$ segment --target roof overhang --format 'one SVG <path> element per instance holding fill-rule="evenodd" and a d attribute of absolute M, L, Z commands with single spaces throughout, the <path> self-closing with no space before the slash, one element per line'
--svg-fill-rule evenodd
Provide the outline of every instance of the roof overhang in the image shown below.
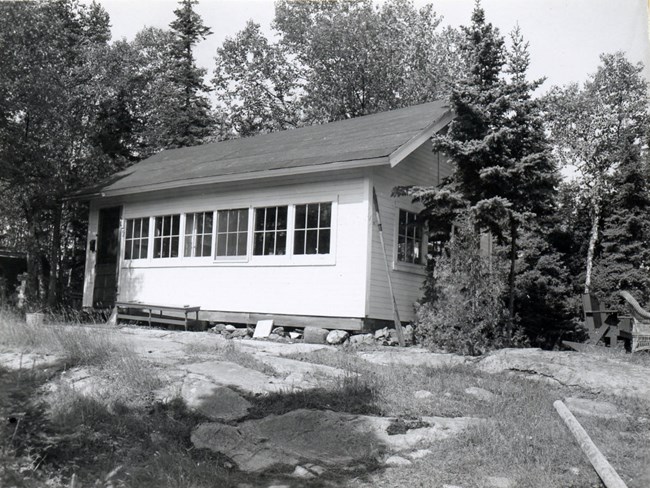
<path fill-rule="evenodd" d="M 385 156 L 363 159 L 331 162 L 314 165 L 290 167 L 214 176 L 207 176 L 142 185 L 132 186 L 113 190 L 109 189 L 104 190 L 79 193 L 67 198 L 71 200 L 80 200 L 84 201 L 101 198 L 115 197 L 185 188 L 215 184 L 300 175 L 386 165 L 394 167 L 425 142 L 451 122 L 454 117 L 452 112 L 449 108 L 440 117 L 423 129 L 410 139 Z"/>

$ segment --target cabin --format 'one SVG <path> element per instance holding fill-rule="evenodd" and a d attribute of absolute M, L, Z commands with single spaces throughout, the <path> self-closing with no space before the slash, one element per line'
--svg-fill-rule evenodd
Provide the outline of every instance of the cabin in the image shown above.
<path fill-rule="evenodd" d="M 393 319 L 393 303 L 388 280 L 389 272 L 400 318 L 405 322 L 414 319 L 414 303 L 421 298 L 427 251 L 427 234 L 416 218 L 421 206 L 408 197 L 392 198 L 392 188 L 402 185 L 436 185 L 451 172 L 447 159 L 432 151 L 430 136 L 445 129 L 453 118 L 447 103 L 438 101 L 363 117 L 251 137 L 159 152 L 76 196 L 89 202 L 89 225 L 83 301 L 84 308 L 109 308 L 117 302 L 200 307 L 199 320 L 252 324 L 262 319 L 273 319 L 276 325 L 297 326 L 313 325 L 350 330 L 371 329 Z M 387 260 L 383 252 L 373 204 L 373 190 L 377 197 Z"/>

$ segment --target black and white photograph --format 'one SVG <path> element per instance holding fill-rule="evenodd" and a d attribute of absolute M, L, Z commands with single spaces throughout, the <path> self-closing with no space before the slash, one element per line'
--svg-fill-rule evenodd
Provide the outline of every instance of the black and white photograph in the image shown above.
<path fill-rule="evenodd" d="M 650 488 L 650 0 L 0 0 L 0 488 Z"/>

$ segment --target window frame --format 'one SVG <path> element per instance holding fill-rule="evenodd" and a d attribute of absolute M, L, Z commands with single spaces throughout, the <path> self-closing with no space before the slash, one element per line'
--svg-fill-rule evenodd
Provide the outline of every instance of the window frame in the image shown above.
<path fill-rule="evenodd" d="M 406 261 L 399 260 L 400 215 L 401 211 L 417 215 L 420 211 L 412 207 L 396 204 L 395 209 L 395 215 L 393 247 L 393 269 L 397 271 L 411 272 L 418 274 L 424 274 L 426 269 L 428 242 L 428 234 L 426 225 L 420 224 L 420 261 L 415 263 Z"/>
<path fill-rule="evenodd" d="M 151 250 L 151 260 L 156 262 L 159 260 L 164 260 L 166 261 L 182 259 L 184 251 L 183 247 L 184 239 L 180 238 L 184 235 L 183 230 L 185 212 L 180 212 L 176 213 L 169 213 L 151 216 L 151 224 L 149 229 L 153 231 Z M 159 237 L 155 235 L 156 229 L 156 219 L 168 217 L 172 217 L 171 226 L 173 229 L 173 217 L 178 216 L 178 235 L 171 234 L 167 236 L 163 235 Z M 163 239 L 166 237 L 170 239 L 170 255 L 174 236 L 178 239 L 177 256 L 162 256 L 158 257 L 155 252 L 156 248 L 156 239 L 160 239 L 162 245 Z"/>
<path fill-rule="evenodd" d="M 215 209 L 214 212 L 215 216 L 213 228 L 213 244 L 212 259 L 214 263 L 244 263 L 250 261 L 251 250 L 252 214 L 252 206 L 230 206 Z M 232 210 L 246 210 L 248 215 L 248 220 L 246 232 L 247 239 L 246 248 L 246 254 L 239 256 L 217 256 L 217 244 L 219 232 L 218 230 L 219 220 L 219 212 L 230 211 Z"/>
<path fill-rule="evenodd" d="M 123 250 L 121 254 L 124 261 L 132 262 L 136 261 L 141 262 L 145 261 L 149 259 L 152 239 L 151 232 L 151 216 L 133 216 L 135 217 L 124 218 L 124 238 L 121 244 Z M 128 227 L 129 221 L 135 221 L 140 220 L 144 225 L 146 222 L 147 234 L 147 245 L 145 255 L 137 258 L 129 257 L 127 259 L 127 245 L 129 241 L 133 242 L 142 240 L 142 237 L 134 238 L 128 238 Z M 141 233 L 144 226 L 140 226 Z"/>
<path fill-rule="evenodd" d="M 181 221 L 180 225 L 181 235 L 181 248 L 179 248 L 179 258 L 193 261 L 206 260 L 210 260 L 215 251 L 215 235 L 216 211 L 208 209 L 208 210 L 187 211 L 181 213 Z M 212 229 L 209 234 L 205 232 L 198 234 L 195 232 L 196 226 L 196 222 L 194 222 L 192 233 L 187 235 L 186 230 L 188 217 L 196 215 L 198 214 L 212 215 Z M 191 237 L 191 251 L 193 251 L 195 250 L 195 243 L 198 235 L 205 236 L 209 235 L 211 240 L 209 252 L 207 255 L 196 256 L 191 252 L 190 255 L 186 255 L 186 241 L 187 237 Z"/>

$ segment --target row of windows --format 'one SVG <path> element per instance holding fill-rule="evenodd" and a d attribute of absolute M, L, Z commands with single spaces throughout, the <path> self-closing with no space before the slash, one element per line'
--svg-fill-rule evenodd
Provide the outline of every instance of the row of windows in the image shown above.
<path fill-rule="evenodd" d="M 215 254 L 217 258 L 245 257 L 248 253 L 249 227 L 249 208 L 242 208 L 186 214 L 183 237 L 184 241 L 184 257 L 210 257 L 214 238 L 216 237 Z M 332 202 L 295 205 L 293 232 L 293 255 L 330 254 L 331 245 L 332 221 Z M 287 236 L 289 231 L 288 206 L 253 208 L 253 256 L 287 255 Z M 397 261 L 406 263 L 422 264 L 423 231 L 415 213 L 399 209 L 397 236 Z M 153 258 L 173 258 L 179 256 L 180 228 L 180 214 L 154 217 Z M 130 219 L 126 220 L 125 260 L 147 259 L 149 240 L 149 217 Z M 216 234 L 213 230 L 213 220 L 216 216 Z"/>
<path fill-rule="evenodd" d="M 215 256 L 221 258 L 247 256 L 249 235 L 249 208 L 240 208 L 206 212 L 188 213 L 185 217 L 184 233 L 180 234 L 180 214 L 154 217 L 153 258 L 174 258 L 179 256 L 179 243 L 182 236 L 184 240 L 184 257 L 207 257 L 211 255 L 213 238 L 216 238 Z M 295 205 L 293 230 L 294 234 L 293 255 L 330 254 L 331 238 L 332 202 Z M 287 255 L 287 236 L 289 231 L 288 206 L 253 208 L 253 255 L 259 256 L 280 255 Z M 149 217 L 129 219 L 126 222 L 125 251 L 125 260 L 147 259 L 149 242 Z M 216 217 L 216 234 L 213 230 L 213 221 Z"/>

